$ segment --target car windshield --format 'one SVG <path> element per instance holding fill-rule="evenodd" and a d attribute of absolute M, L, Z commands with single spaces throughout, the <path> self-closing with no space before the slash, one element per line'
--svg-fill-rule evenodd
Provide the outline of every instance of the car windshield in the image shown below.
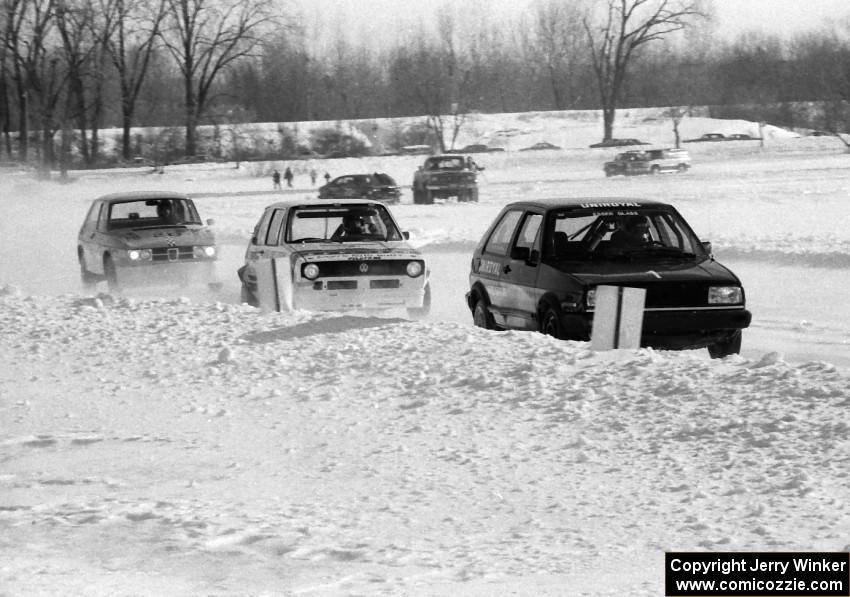
<path fill-rule="evenodd" d="M 145 199 L 112 203 L 109 207 L 107 225 L 108 229 L 156 227 L 167 226 L 177 226 L 191 224 L 200 225 L 201 221 L 192 201 L 186 199 L 170 197 Z"/>
<path fill-rule="evenodd" d="M 434 158 L 427 161 L 427 169 L 463 169 L 466 161 L 461 157 L 453 158 Z"/>
<path fill-rule="evenodd" d="M 611 209 L 600 207 L 558 211 L 551 214 L 547 222 L 544 237 L 544 257 L 555 260 L 601 260 L 616 261 L 640 259 L 692 259 L 696 257 L 704 258 L 708 255 L 699 240 L 687 224 L 677 212 L 658 207 L 636 207 L 632 209 Z"/>
<path fill-rule="evenodd" d="M 293 208 L 289 215 L 285 237 L 287 243 L 341 242 L 386 241 L 402 241 L 403 237 L 386 208 L 377 204 L 354 204 L 343 206 L 301 206 Z"/>

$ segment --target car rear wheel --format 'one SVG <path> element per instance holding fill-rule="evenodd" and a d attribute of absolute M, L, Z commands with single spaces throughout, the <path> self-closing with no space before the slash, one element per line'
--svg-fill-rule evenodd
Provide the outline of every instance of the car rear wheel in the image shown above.
<path fill-rule="evenodd" d="M 708 351 L 711 358 L 723 358 L 731 355 L 740 353 L 742 341 L 742 334 L 741 330 L 737 330 L 730 336 L 724 340 L 708 346 Z"/>
<path fill-rule="evenodd" d="M 653 165 L 651 169 L 651 174 L 656 175 L 660 173 L 660 167 L 656 165 Z"/>
<path fill-rule="evenodd" d="M 496 329 L 495 323 L 492 316 L 489 311 L 487 302 L 483 297 L 478 297 L 473 308 L 473 322 L 476 327 L 492 330 Z"/>
<path fill-rule="evenodd" d="M 560 339 L 563 339 L 563 328 L 558 310 L 553 306 L 549 304 L 544 304 L 542 311 L 542 316 L 540 320 L 540 332 L 544 334 Z"/>

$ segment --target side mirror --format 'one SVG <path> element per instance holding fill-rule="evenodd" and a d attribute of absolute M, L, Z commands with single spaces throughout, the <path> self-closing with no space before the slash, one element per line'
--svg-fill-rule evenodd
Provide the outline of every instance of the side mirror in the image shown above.
<path fill-rule="evenodd" d="M 402 234 L 403 239 L 405 240 L 409 240 L 410 236 L 410 235 L 409 231 L 403 231 Z"/>
<path fill-rule="evenodd" d="M 212 226 L 215 224 L 215 220 L 210 218 L 211 219 L 207 219 L 206 222 L 207 226 Z"/>
<path fill-rule="evenodd" d="M 702 241 L 701 243 L 702 247 L 707 254 L 713 259 L 713 252 L 712 243 L 709 241 Z"/>
<path fill-rule="evenodd" d="M 252 236 L 250 240 L 250 244 L 255 245 L 257 244 L 257 238 L 256 236 Z"/>
<path fill-rule="evenodd" d="M 526 247 L 514 247 L 511 249 L 510 258 L 514 260 L 528 261 L 530 257 L 531 253 L 530 248 Z"/>

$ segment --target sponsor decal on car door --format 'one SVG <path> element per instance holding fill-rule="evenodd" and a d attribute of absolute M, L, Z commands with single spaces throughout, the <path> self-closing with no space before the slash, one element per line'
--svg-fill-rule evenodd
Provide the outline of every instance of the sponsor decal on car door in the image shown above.
<path fill-rule="evenodd" d="M 502 310 L 505 306 L 509 305 L 501 279 L 509 260 L 508 252 L 519 221 L 522 215 L 522 210 L 510 210 L 504 214 L 490 235 L 476 264 L 478 274 L 487 292 L 491 304 L 493 317 L 497 325 L 504 326 L 504 317 Z"/>
<path fill-rule="evenodd" d="M 523 218 L 502 270 L 501 285 L 504 290 L 506 303 L 511 306 L 511 310 L 504 310 L 506 326 L 511 328 L 528 329 L 536 329 L 536 321 L 535 317 L 539 291 L 536 288 L 540 259 L 540 244 L 538 237 L 543 219 L 543 215 L 529 212 Z"/>

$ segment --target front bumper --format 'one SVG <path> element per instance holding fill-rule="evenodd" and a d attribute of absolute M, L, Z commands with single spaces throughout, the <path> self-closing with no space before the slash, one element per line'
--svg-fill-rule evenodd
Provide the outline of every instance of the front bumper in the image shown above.
<path fill-rule="evenodd" d="M 142 286 L 153 287 L 176 286 L 199 286 L 219 283 L 216 260 L 200 260 L 198 261 L 172 262 L 123 262 L 116 265 L 117 282 L 123 286 Z"/>
<path fill-rule="evenodd" d="M 368 277 L 321 279 L 311 283 L 301 282 L 295 284 L 293 288 L 293 308 L 315 311 L 378 310 L 394 308 L 422 308 L 424 300 L 426 280 L 424 276 L 404 279 Z"/>
<path fill-rule="evenodd" d="M 694 309 L 672 310 L 653 310 L 644 312 L 642 329 L 641 346 L 675 350 L 702 348 L 727 339 L 738 330 L 749 327 L 752 317 L 751 312 L 745 309 Z M 569 313 L 564 316 L 564 324 L 570 339 L 589 341 L 592 332 L 593 312 L 587 313 Z"/>

